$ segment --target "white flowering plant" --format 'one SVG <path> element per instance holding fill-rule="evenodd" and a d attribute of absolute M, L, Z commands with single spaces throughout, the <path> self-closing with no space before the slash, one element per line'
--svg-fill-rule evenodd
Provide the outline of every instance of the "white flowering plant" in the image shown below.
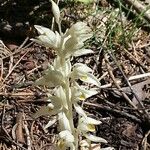
<path fill-rule="evenodd" d="M 56 149 L 61 150 L 65 150 L 69 149 L 72 150 L 76 150 L 80 149 L 85 150 L 90 149 L 92 142 L 101 142 L 106 143 L 108 142 L 104 139 L 96 136 L 90 133 L 95 132 L 95 125 L 101 124 L 101 121 L 91 118 L 87 114 L 78 103 L 79 101 L 83 101 L 93 95 L 97 94 L 97 90 L 100 85 L 99 81 L 91 72 L 93 70 L 86 65 L 81 63 L 77 63 L 72 66 L 70 59 L 74 56 L 79 56 L 84 55 L 89 53 L 93 53 L 93 51 L 89 49 L 84 49 L 84 42 L 88 39 L 92 37 L 92 32 L 86 23 L 80 22 L 75 23 L 77 24 L 72 25 L 70 29 L 67 29 L 65 33 L 61 33 L 60 13 L 58 5 L 53 1 L 51 0 L 52 5 L 52 9 L 54 16 L 55 21 L 58 25 L 59 29 L 59 33 L 42 26 L 36 25 L 35 26 L 39 34 L 39 36 L 31 40 L 37 43 L 46 47 L 54 49 L 57 55 L 53 62 L 46 71 L 44 76 L 43 76 L 34 83 L 37 85 L 46 86 L 53 89 L 53 94 L 48 93 L 48 99 L 49 103 L 47 106 L 43 106 L 33 115 L 34 119 L 43 115 L 50 116 L 55 115 L 57 116 L 59 131 Z M 84 82 L 95 85 L 97 88 L 95 88 L 88 89 L 87 87 L 78 84 L 77 81 L 78 79 Z M 74 109 L 77 112 L 79 120 L 76 129 L 74 125 L 73 114 Z M 46 127 L 50 126 L 51 122 L 49 122 Z"/>

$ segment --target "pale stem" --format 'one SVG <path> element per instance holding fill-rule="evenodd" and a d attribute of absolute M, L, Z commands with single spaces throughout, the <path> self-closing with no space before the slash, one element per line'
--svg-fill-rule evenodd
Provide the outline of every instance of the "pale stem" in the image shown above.
<path fill-rule="evenodd" d="M 59 21 L 58 26 L 59 32 L 61 36 L 62 36 L 61 23 Z"/>
<path fill-rule="evenodd" d="M 67 75 L 65 78 L 65 83 L 66 87 L 65 85 L 65 91 L 68 108 L 68 111 L 64 111 L 68 119 L 70 124 L 71 130 L 72 133 L 75 138 L 75 144 L 76 150 L 78 149 L 78 144 L 76 147 L 76 143 L 78 143 L 78 138 L 75 137 L 77 137 L 76 134 L 74 125 L 73 120 L 73 113 L 72 102 L 70 98 L 70 92 L 69 94 L 70 88 L 70 83 L 69 78 Z M 62 63 L 62 69 L 64 65 L 65 66 L 66 61 L 65 58 L 61 58 L 61 63 L 62 61 L 61 65 Z M 66 69 L 64 66 L 64 70 L 66 73 Z"/>
<path fill-rule="evenodd" d="M 73 115 L 72 102 L 70 98 L 69 97 L 69 79 L 66 79 L 66 86 L 67 84 L 66 89 L 66 97 L 68 105 L 68 109 L 69 113 L 67 113 L 67 115 L 65 116 L 67 116 L 70 123 L 71 128 L 73 136 L 74 136 L 75 140 L 75 150 L 78 150 L 78 134 L 77 129 L 76 131 L 74 126 L 73 119 Z"/>
<path fill-rule="evenodd" d="M 69 120 L 72 132 L 73 136 L 75 131 L 74 130 L 73 116 L 72 110 L 73 112 L 72 107 L 72 103 L 69 97 L 69 79 L 66 79 L 66 91 L 65 89 L 66 93 L 66 97 L 68 106 L 68 110 L 67 114 L 66 114 Z"/>

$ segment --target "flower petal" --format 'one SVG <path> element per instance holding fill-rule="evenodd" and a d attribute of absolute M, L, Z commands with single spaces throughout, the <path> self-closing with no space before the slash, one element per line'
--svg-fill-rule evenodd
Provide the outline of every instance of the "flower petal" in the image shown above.
<path fill-rule="evenodd" d="M 65 84 L 63 80 L 63 74 L 62 76 L 61 72 L 54 70 L 50 70 L 46 71 L 47 74 L 42 77 L 35 82 L 35 85 L 46 85 L 44 86 L 54 87 L 60 85 L 65 86 Z"/>
<path fill-rule="evenodd" d="M 52 104 L 55 109 L 61 109 L 62 107 L 62 99 L 60 97 L 56 96 L 50 96 L 49 98 L 49 102 L 50 101 L 52 102 L 49 104 L 47 105 L 50 106 L 48 105 Z"/>
<path fill-rule="evenodd" d="M 88 124 L 98 125 L 102 123 L 102 122 L 93 118 L 89 117 L 88 118 L 87 116 L 86 121 Z"/>
<path fill-rule="evenodd" d="M 37 25 L 33 26 L 35 27 L 40 35 L 35 38 L 36 39 L 30 39 L 33 41 L 41 45 L 48 47 L 55 48 L 57 50 L 60 46 L 61 41 L 61 37 L 58 32 L 54 33 L 53 31 L 48 28 L 41 26 Z"/>
<path fill-rule="evenodd" d="M 100 83 L 97 78 L 93 75 L 88 72 L 92 72 L 92 69 L 90 68 L 86 65 L 81 63 L 76 63 L 78 64 L 75 64 L 72 72 L 71 77 L 73 80 L 78 79 L 80 79 L 82 81 L 93 84 L 99 87 L 100 87 Z"/>
<path fill-rule="evenodd" d="M 84 73 L 83 72 L 85 73 L 92 72 L 92 69 L 86 65 L 82 63 L 76 63 L 74 66 L 74 70 L 80 73 Z"/>
<path fill-rule="evenodd" d="M 71 133 L 71 132 L 67 130 L 63 130 L 65 131 L 61 131 L 59 134 L 59 137 L 67 142 L 69 142 L 73 143 L 74 141 L 74 137 Z"/>
<path fill-rule="evenodd" d="M 81 42 L 77 42 L 78 43 L 74 44 L 75 42 L 72 42 L 71 44 L 71 42 L 67 44 L 69 45 L 65 45 L 64 53 L 63 53 L 65 57 L 66 55 L 66 58 L 68 58 L 72 55 L 73 56 L 76 51 L 80 49 L 84 46 L 84 43 L 80 41 Z M 70 47 L 69 46 L 70 43 Z M 67 49 L 67 47 L 68 47 L 68 48 Z"/>
<path fill-rule="evenodd" d="M 71 64 L 70 59 L 68 59 L 64 62 L 61 61 L 64 61 L 60 58 L 62 57 L 58 57 L 54 59 L 54 62 L 53 65 L 54 63 L 54 67 L 57 71 L 58 69 L 66 78 L 71 72 Z"/>
<path fill-rule="evenodd" d="M 69 34 L 74 37 L 78 37 L 79 41 L 82 42 L 83 42 L 92 37 L 93 34 L 92 33 L 90 27 L 88 27 L 86 23 L 82 22 L 77 22 L 76 24 L 72 25 L 72 27 L 68 30 L 68 34 Z"/>
<path fill-rule="evenodd" d="M 54 32 L 47 28 L 39 25 L 34 25 L 34 26 L 40 35 L 47 35 L 47 34 L 51 35 L 51 33 L 54 37 Z"/>
<path fill-rule="evenodd" d="M 49 47 L 49 44 L 45 43 L 46 42 L 42 43 L 44 42 L 38 39 L 39 38 L 35 39 L 31 38 L 33 39 L 29 39 L 32 41 L 42 46 Z"/>
<path fill-rule="evenodd" d="M 95 126 L 91 124 L 87 124 L 82 122 L 79 122 L 78 129 L 79 130 L 83 133 L 90 132 L 95 132 Z"/>
<path fill-rule="evenodd" d="M 40 41 L 41 41 L 43 46 L 48 47 L 55 47 L 56 46 L 55 43 L 55 39 L 52 39 L 45 35 L 41 35 L 37 37 L 36 38 Z M 35 39 L 34 41 L 36 42 Z M 40 44 L 39 42 L 38 44 Z M 55 38 L 55 37 L 54 36 L 54 38 Z"/>
<path fill-rule="evenodd" d="M 95 136 L 91 134 L 84 134 L 85 137 L 91 141 L 94 142 L 108 143 L 106 140 L 100 137 Z"/>
<path fill-rule="evenodd" d="M 45 129 L 46 129 L 50 127 L 54 124 L 55 124 L 57 120 L 56 117 L 54 118 L 48 122 L 44 128 Z"/>
<path fill-rule="evenodd" d="M 93 75 L 89 73 L 86 74 L 80 77 L 80 80 L 86 82 L 97 86 L 100 87 L 101 85 L 97 78 Z"/>
<path fill-rule="evenodd" d="M 92 96 L 97 94 L 98 93 L 98 89 L 96 88 L 92 88 L 89 90 L 88 90 L 81 86 L 80 87 L 76 81 L 75 83 L 75 87 L 73 87 L 78 89 L 79 92 L 80 90 L 80 95 L 78 94 L 79 95 L 79 99 L 82 100 L 84 100 Z M 76 89 L 76 91 L 77 91 L 77 90 Z"/>
<path fill-rule="evenodd" d="M 76 57 L 88 54 L 93 53 L 95 52 L 90 49 L 81 49 L 79 50 L 78 50 L 72 55 Z"/>
<path fill-rule="evenodd" d="M 68 110 L 68 106 L 66 98 L 66 95 L 62 87 L 60 87 L 62 86 L 58 87 L 55 93 L 56 95 L 60 100 L 63 106 Z"/>
<path fill-rule="evenodd" d="M 58 119 L 61 132 L 62 130 L 66 130 L 71 131 L 70 123 L 69 122 L 68 118 L 67 118 L 65 113 L 64 112 L 60 112 L 58 115 Z"/>
<path fill-rule="evenodd" d="M 74 107 L 75 109 L 78 114 L 83 117 L 87 117 L 87 116 L 82 108 L 76 103 L 75 102 Z"/>
<path fill-rule="evenodd" d="M 43 106 L 33 115 L 31 116 L 35 119 L 41 116 L 51 116 L 56 114 L 60 112 L 61 111 L 57 109 L 53 109 L 48 106 Z"/>
<path fill-rule="evenodd" d="M 99 150 L 116 150 L 112 147 L 107 147 L 106 148 L 102 148 Z"/>

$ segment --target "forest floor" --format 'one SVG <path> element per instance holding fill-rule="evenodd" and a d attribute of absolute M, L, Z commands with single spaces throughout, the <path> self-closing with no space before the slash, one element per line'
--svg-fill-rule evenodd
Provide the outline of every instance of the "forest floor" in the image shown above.
<path fill-rule="evenodd" d="M 98 3 L 85 5 L 86 4 L 60 1 L 60 6 L 62 18 L 62 27 L 64 31 L 77 21 L 84 21 L 90 26 L 94 34 L 92 38 L 86 42 L 85 47 L 93 50 L 94 54 L 73 58 L 72 63 L 83 62 L 93 69 L 93 73 L 100 79 L 101 84 L 100 93 L 91 97 L 83 103 L 83 108 L 102 122 L 97 128 L 96 136 L 97 135 L 107 140 L 108 144 L 102 144 L 101 147 L 113 147 L 117 150 L 150 150 L 150 20 L 145 16 L 145 12 L 138 11 L 130 4 L 119 0 L 111 1 L 103 0 Z M 44 128 L 50 118 L 42 116 L 35 120 L 31 116 L 43 105 L 47 104 L 46 87 L 34 86 L 34 82 L 43 75 L 44 70 L 46 70 L 49 63 L 53 62 L 55 55 L 54 50 L 47 49 L 32 42 L 30 38 L 35 37 L 37 34 L 32 25 L 39 24 L 50 28 L 52 15 L 51 10 L 51 5 L 46 1 L 23 1 L 23 4 L 19 1 L 10 1 L 1 2 L 0 6 L 2 18 L 0 24 L 0 113 L 1 117 L 0 132 L 0 150 L 48 150 L 53 149 L 51 144 L 55 142 L 57 131 L 57 122 L 47 129 Z M 150 5 L 150 1 L 139 1 L 144 8 Z"/>

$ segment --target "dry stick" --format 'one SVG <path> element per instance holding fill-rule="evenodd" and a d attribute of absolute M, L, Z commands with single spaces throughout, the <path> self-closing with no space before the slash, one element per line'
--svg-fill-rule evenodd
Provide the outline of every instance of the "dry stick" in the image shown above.
<path fill-rule="evenodd" d="M 45 147 L 45 150 L 47 146 L 51 146 L 50 150 L 51 150 L 51 148 L 55 149 L 53 144 L 51 142 L 50 144 L 46 144 L 42 146 L 39 150 L 44 150 Z"/>
<path fill-rule="evenodd" d="M 142 141 L 142 149 L 144 150 L 148 150 L 148 138 L 150 134 L 150 129 L 145 135 L 145 136 Z"/>
<path fill-rule="evenodd" d="M 29 130 L 27 126 L 27 122 L 25 121 L 24 122 L 24 127 L 27 137 L 27 144 L 28 148 L 26 149 L 31 150 L 32 150 L 32 146 L 31 141 L 30 134 Z M 24 120 L 25 120 L 25 116 L 24 115 Z"/>
<path fill-rule="evenodd" d="M 10 56 L 9 65 L 8 73 L 11 72 L 11 71 L 13 67 L 13 56 L 14 55 Z"/>
<path fill-rule="evenodd" d="M 139 49 L 144 48 L 150 46 L 150 42 L 148 43 L 140 46 L 137 48 L 141 48 Z"/>
<path fill-rule="evenodd" d="M 102 106 L 99 104 L 97 104 L 86 102 L 83 104 L 90 106 L 96 107 L 100 109 L 105 110 L 110 112 L 115 113 L 120 115 L 131 119 L 139 123 L 142 123 L 142 121 L 135 116 L 125 112 L 117 110 L 118 109 L 111 108 L 107 106 Z"/>
<path fill-rule="evenodd" d="M 150 120 L 150 117 L 142 102 L 140 101 L 137 95 L 133 90 L 131 85 L 128 79 L 123 71 L 121 67 L 118 63 L 114 55 L 108 50 L 109 55 L 110 55 L 119 69 L 123 76 L 126 82 L 130 89 L 130 90 L 134 95 L 134 96 L 138 102 L 140 106 L 143 110 L 143 111 L 145 114 L 148 120 Z M 140 110 L 139 113 L 141 114 Z"/>
<path fill-rule="evenodd" d="M 134 104 L 129 98 L 122 90 L 118 83 L 117 83 L 113 74 L 111 70 L 112 70 L 112 69 L 109 64 L 108 58 L 106 56 L 105 54 L 104 58 L 105 57 L 107 69 L 109 74 L 113 81 L 115 85 L 119 90 L 123 96 L 131 106 L 133 106 L 136 110 L 137 108 Z"/>
<path fill-rule="evenodd" d="M 19 49 L 19 48 L 14 52 L 10 54 L 9 55 L 2 58 L 2 60 L 7 58 L 20 52 L 24 50 L 33 44 L 35 42 L 31 42 L 24 47 Z M 27 51 L 27 50 L 26 49 L 26 51 Z"/>
<path fill-rule="evenodd" d="M 150 72 L 142 74 L 132 76 L 127 79 L 130 81 L 143 78 L 148 77 L 150 77 Z M 112 86 L 112 83 L 110 83 L 100 86 L 100 89 L 103 89 L 108 88 Z M 117 84 L 119 84 L 121 83 L 121 80 L 118 80 L 117 82 L 116 80 Z"/>
<path fill-rule="evenodd" d="M 23 150 L 27 150 L 27 149 L 21 146 L 13 140 L 12 139 L 8 133 L 4 126 L 4 120 L 3 122 L 4 118 L 5 111 L 5 107 L 4 105 L 1 117 L 1 127 L 4 132 L 5 132 L 7 140 L 8 140 L 12 143 L 19 147 Z"/>
<path fill-rule="evenodd" d="M 128 55 L 132 57 L 133 60 L 137 63 L 139 64 L 137 65 L 139 65 L 143 68 L 147 70 L 147 67 L 146 67 L 137 59 L 126 49 L 124 47 L 124 50 Z M 130 57 L 129 58 L 130 60 Z"/>
<path fill-rule="evenodd" d="M 26 37 L 26 38 L 23 42 L 19 47 L 17 50 L 22 49 L 29 39 L 29 37 Z"/>
<path fill-rule="evenodd" d="M 139 1 L 135 0 L 125 0 L 127 3 L 128 4 L 132 6 L 133 6 L 133 7 L 139 14 L 143 12 L 144 14 L 143 15 L 146 20 L 150 22 L 150 13 L 149 9 L 150 11 L 150 6 L 147 7 L 147 8 L 140 3 Z"/>
<path fill-rule="evenodd" d="M 9 76 L 12 72 L 22 59 L 29 51 L 29 49 L 18 61 L 12 68 L 7 75 L 2 83 L 0 87 L 0 90 L 2 88 L 4 83 Z"/>
<path fill-rule="evenodd" d="M 0 59 L 1 66 L 1 70 L 0 81 L 0 83 L 3 78 L 3 61 L 4 60 Z"/>
<path fill-rule="evenodd" d="M 36 95 L 32 92 L 29 93 L 25 92 L 11 93 L 0 92 L 0 96 L 9 96 L 13 97 L 22 96 L 33 96 Z"/>
<path fill-rule="evenodd" d="M 33 133 L 35 121 L 33 121 L 31 125 L 30 132 L 31 137 L 31 141 L 35 141 L 34 138 Z"/>
<path fill-rule="evenodd" d="M 129 77 L 128 79 L 129 81 L 142 78 L 146 77 L 150 77 L 150 72 L 142 74 L 141 74 Z"/>
<path fill-rule="evenodd" d="M 11 105 L 0 102 L 0 108 L 1 110 L 4 106 L 6 109 L 10 109 L 14 107 Z"/>

